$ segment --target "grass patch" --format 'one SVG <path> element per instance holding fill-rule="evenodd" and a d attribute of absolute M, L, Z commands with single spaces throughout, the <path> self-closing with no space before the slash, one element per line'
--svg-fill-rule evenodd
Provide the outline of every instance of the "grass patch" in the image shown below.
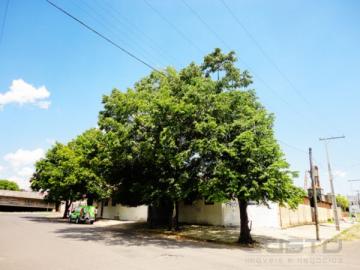
<path fill-rule="evenodd" d="M 336 237 L 334 238 L 337 239 L 347 241 L 351 241 L 360 239 L 360 223 L 356 224 L 350 228 L 346 230 L 341 233 Z"/>
<path fill-rule="evenodd" d="M 237 242 L 239 234 L 239 228 L 227 228 L 220 226 L 193 225 L 192 225 L 182 225 L 179 231 L 169 231 L 164 228 L 148 229 L 150 228 L 142 228 L 138 230 L 144 233 L 150 233 L 159 235 L 163 237 L 168 238 L 179 240 L 190 240 L 200 242 L 206 242 L 210 243 L 223 244 L 231 246 L 244 247 L 251 248 L 260 247 L 260 243 L 256 237 L 253 237 L 254 243 L 250 244 L 241 244 Z"/>

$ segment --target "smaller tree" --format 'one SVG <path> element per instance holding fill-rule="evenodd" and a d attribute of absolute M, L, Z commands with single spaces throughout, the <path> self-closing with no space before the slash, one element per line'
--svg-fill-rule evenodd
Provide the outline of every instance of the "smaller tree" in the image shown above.
<path fill-rule="evenodd" d="M 2 179 L 0 179 L 0 190 L 8 190 L 19 191 L 20 189 L 17 183 L 13 181 Z"/>
<path fill-rule="evenodd" d="M 57 142 L 47 153 L 45 157 L 36 163 L 36 170 L 31 180 L 31 188 L 34 190 L 39 190 L 47 192 L 47 199 L 54 202 L 65 201 L 65 205 L 64 218 L 65 218 L 72 202 L 79 200 L 85 197 L 88 199 L 88 204 L 92 204 L 93 199 L 102 199 L 110 195 L 110 188 L 105 182 L 104 178 L 107 173 L 107 169 L 106 146 L 104 142 L 102 132 L 96 129 L 90 129 L 77 137 L 66 145 Z"/>
<path fill-rule="evenodd" d="M 348 211 L 349 209 L 349 202 L 348 198 L 342 195 L 338 194 L 336 197 L 336 202 L 339 207 L 344 211 Z"/>
<path fill-rule="evenodd" d="M 38 161 L 35 165 L 36 169 L 30 181 L 31 183 L 31 188 L 36 191 L 48 192 L 47 193 L 46 199 L 54 202 L 65 201 L 65 209 L 63 217 L 66 218 L 70 206 L 72 202 L 81 199 L 85 191 L 82 184 L 78 180 L 76 173 L 79 168 L 77 158 L 73 150 L 66 145 L 57 142 L 52 148 L 47 151 L 45 158 Z"/>

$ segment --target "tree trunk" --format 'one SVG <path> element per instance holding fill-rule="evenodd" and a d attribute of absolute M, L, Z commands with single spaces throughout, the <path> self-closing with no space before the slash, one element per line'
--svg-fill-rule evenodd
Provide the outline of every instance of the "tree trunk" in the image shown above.
<path fill-rule="evenodd" d="M 147 215 L 147 223 L 150 228 L 153 228 L 153 210 L 152 205 L 150 205 L 148 206 Z"/>
<path fill-rule="evenodd" d="M 104 201 L 106 200 L 102 200 L 101 203 L 101 218 L 103 218 L 104 206 Z"/>
<path fill-rule="evenodd" d="M 247 205 L 248 205 L 247 201 L 238 198 L 239 207 L 240 215 L 240 233 L 239 237 L 238 242 L 242 244 L 249 244 L 253 243 L 253 240 L 250 233 L 249 223 L 247 211 Z"/>
<path fill-rule="evenodd" d="M 179 203 L 177 200 L 175 203 L 175 212 L 174 223 L 174 227 L 176 231 L 179 231 Z"/>
<path fill-rule="evenodd" d="M 175 214 L 175 207 L 174 203 L 170 203 L 171 207 L 169 208 L 168 215 L 168 230 L 171 231 L 173 230 L 174 220 L 175 216 L 174 212 Z"/>
<path fill-rule="evenodd" d="M 71 201 L 66 200 L 65 203 L 65 209 L 63 214 L 63 218 L 67 218 L 68 217 L 68 213 L 71 203 Z"/>
<path fill-rule="evenodd" d="M 165 199 L 164 198 L 159 205 L 150 205 L 148 209 L 148 219 L 147 219 L 149 227 L 166 227 L 171 230 L 172 228 L 172 217 L 174 205 L 171 201 Z"/>
<path fill-rule="evenodd" d="M 87 204 L 88 206 L 92 206 L 94 201 L 93 195 L 91 194 L 87 196 Z"/>

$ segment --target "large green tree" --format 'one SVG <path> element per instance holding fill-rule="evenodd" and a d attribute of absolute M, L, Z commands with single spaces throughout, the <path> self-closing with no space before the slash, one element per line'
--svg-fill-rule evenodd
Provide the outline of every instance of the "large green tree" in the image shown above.
<path fill-rule="evenodd" d="M 8 190 L 19 191 L 20 189 L 17 183 L 13 181 L 2 179 L 0 179 L 0 190 Z"/>
<path fill-rule="evenodd" d="M 169 204 L 169 215 L 179 200 L 197 198 L 201 195 L 207 199 L 215 201 L 238 200 L 241 220 L 240 242 L 247 243 L 252 242 L 248 223 L 247 206 L 250 200 L 265 204 L 270 200 L 295 207 L 304 193 L 293 185 L 292 180 L 294 173 L 290 171 L 287 163 L 273 133 L 273 118 L 258 101 L 254 91 L 248 88 L 253 80 L 247 71 L 241 71 L 235 66 L 236 58 L 234 53 L 223 54 L 220 49 L 216 49 L 206 57 L 201 65 L 192 64 L 178 72 L 170 67 L 161 73 L 155 71 L 135 84 L 134 88 L 123 92 L 115 89 L 110 95 L 103 98 L 104 108 L 99 117 L 99 126 L 105 133 L 111 149 L 111 183 L 116 189 L 122 203 L 130 205 L 147 204 L 152 205 Z"/>
<path fill-rule="evenodd" d="M 200 188 L 203 194 L 209 199 L 215 201 L 233 200 L 237 199 L 240 213 L 240 230 L 239 243 L 249 243 L 253 241 L 250 232 L 247 208 L 249 201 L 265 204 L 270 201 L 277 202 L 281 204 L 287 203 L 290 207 L 295 207 L 302 199 L 304 192 L 293 185 L 292 179 L 296 174 L 289 170 L 289 165 L 285 160 L 284 156 L 274 136 L 273 127 L 274 118 L 259 102 L 253 89 L 243 89 L 248 86 L 251 80 L 247 73 L 241 75 L 240 71 L 234 66 L 236 59 L 231 53 L 227 56 L 206 57 L 202 69 L 206 71 L 208 76 L 223 70 L 222 66 L 228 66 L 223 76 L 216 81 L 218 93 L 210 105 L 211 109 L 207 113 L 207 121 L 203 122 L 204 130 L 209 134 L 196 142 L 198 152 L 203 164 L 201 173 L 204 177 L 200 181 Z M 222 53 L 219 51 L 215 51 L 215 55 Z M 213 65 L 214 61 L 219 63 Z"/>
<path fill-rule="evenodd" d="M 104 96 L 104 110 L 100 113 L 99 126 L 106 132 L 110 147 L 113 170 L 111 185 L 115 186 L 115 196 L 120 203 L 127 205 L 147 204 L 151 207 L 164 206 L 170 228 L 172 224 L 172 218 L 173 212 L 178 213 L 177 206 L 179 201 L 195 194 L 196 190 L 196 183 L 193 179 L 191 158 L 193 154 L 190 147 L 197 107 L 183 101 L 180 75 L 174 70 L 170 68 L 163 74 L 153 73 L 136 84 L 134 88 L 124 93 L 114 89 L 110 96 Z"/>
<path fill-rule="evenodd" d="M 133 89 L 122 92 L 116 89 L 103 99 L 104 109 L 100 114 L 99 125 L 105 132 L 111 142 L 113 181 L 118 191 L 118 198 L 122 203 L 130 205 L 147 204 L 152 205 L 169 204 L 170 215 L 179 200 L 198 198 L 201 194 L 210 200 L 219 201 L 238 199 L 240 207 L 241 221 L 240 242 L 251 242 L 246 209 L 248 201 L 253 200 L 263 204 L 270 200 L 296 205 L 302 193 L 294 187 L 291 180 L 293 176 L 273 135 L 273 118 L 257 100 L 255 92 L 247 89 L 253 80 L 247 71 L 241 72 L 235 65 L 236 58 L 233 52 L 224 55 L 219 48 L 204 58 L 202 65 L 191 64 L 179 72 L 169 68 L 161 73 L 155 72 L 136 83 Z"/>

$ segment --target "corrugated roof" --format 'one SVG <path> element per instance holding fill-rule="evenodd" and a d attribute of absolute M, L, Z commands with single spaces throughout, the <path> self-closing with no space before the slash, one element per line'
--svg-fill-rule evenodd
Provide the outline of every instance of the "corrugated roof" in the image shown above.
<path fill-rule="evenodd" d="M 44 199 L 45 195 L 46 195 L 45 193 L 29 191 L 18 191 L 4 190 L 0 190 L 0 196 L 9 197 L 27 198 L 30 199 Z"/>

